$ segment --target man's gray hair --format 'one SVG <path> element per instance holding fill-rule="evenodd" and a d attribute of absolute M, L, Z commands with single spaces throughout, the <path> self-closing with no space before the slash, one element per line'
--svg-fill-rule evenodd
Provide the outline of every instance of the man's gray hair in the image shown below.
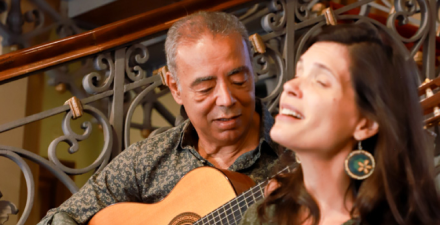
<path fill-rule="evenodd" d="M 187 43 L 195 42 L 199 40 L 206 34 L 227 36 L 235 33 L 240 34 L 246 43 L 246 47 L 250 54 L 250 44 L 248 38 L 248 33 L 245 27 L 237 17 L 231 14 L 220 12 L 209 12 L 201 11 L 187 16 L 179 20 L 172 25 L 167 34 L 167 37 L 165 43 L 165 48 L 168 68 L 171 74 L 178 84 L 176 57 L 178 45 L 184 42 Z"/>

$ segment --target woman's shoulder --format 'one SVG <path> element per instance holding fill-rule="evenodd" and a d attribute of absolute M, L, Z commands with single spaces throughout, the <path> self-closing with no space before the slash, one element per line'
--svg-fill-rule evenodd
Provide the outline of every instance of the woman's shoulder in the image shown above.
<path fill-rule="evenodd" d="M 270 223 L 261 223 L 261 222 L 258 216 L 258 207 L 262 204 L 263 200 L 258 201 L 249 207 L 243 216 L 241 221 L 239 225 L 261 225 L 259 224 L 266 225 L 273 225 Z M 275 209 L 276 208 L 272 205 L 273 206 L 268 207 L 266 212 L 269 217 L 273 216 Z M 353 219 L 341 224 L 344 225 L 359 225 L 358 221 Z"/>

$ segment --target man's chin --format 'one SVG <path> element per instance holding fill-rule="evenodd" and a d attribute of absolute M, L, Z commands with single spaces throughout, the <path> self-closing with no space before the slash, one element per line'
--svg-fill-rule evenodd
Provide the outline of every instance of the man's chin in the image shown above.
<path fill-rule="evenodd" d="M 243 136 L 243 131 L 236 129 L 238 130 L 230 130 L 221 132 L 216 134 L 215 136 L 217 140 L 223 144 L 231 145 L 232 144 L 238 143 Z"/>

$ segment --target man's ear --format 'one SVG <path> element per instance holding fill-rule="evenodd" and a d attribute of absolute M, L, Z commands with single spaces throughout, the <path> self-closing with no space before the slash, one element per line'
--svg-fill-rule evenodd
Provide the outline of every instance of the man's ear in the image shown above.
<path fill-rule="evenodd" d="M 179 85 L 175 79 L 174 78 L 169 71 L 167 72 L 166 73 L 166 81 L 167 85 L 169 88 L 173 97 L 178 104 L 180 105 L 184 104 L 182 103 L 181 92 L 179 88 Z"/>
<path fill-rule="evenodd" d="M 365 117 L 361 119 L 356 126 L 353 136 L 355 139 L 359 141 L 364 140 L 373 136 L 378 133 L 379 129 L 379 126 L 377 122 L 366 118 Z"/>

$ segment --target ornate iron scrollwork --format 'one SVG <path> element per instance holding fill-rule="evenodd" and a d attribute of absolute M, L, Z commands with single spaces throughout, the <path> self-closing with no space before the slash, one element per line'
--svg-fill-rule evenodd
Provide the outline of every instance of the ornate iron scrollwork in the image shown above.
<path fill-rule="evenodd" d="M 127 77 L 132 81 L 137 81 L 146 77 L 146 72 L 145 70 L 141 68 L 139 64 L 143 64 L 146 63 L 149 58 L 149 53 L 145 45 L 139 44 L 135 44 L 128 49 L 126 53 L 126 66 L 125 66 Z"/>
<path fill-rule="evenodd" d="M 100 111 L 93 107 L 84 104 L 83 108 L 84 112 L 91 114 L 95 119 L 97 119 L 102 127 L 104 135 L 104 145 L 103 149 L 97 159 L 90 165 L 85 168 L 79 169 L 68 168 L 62 164 L 59 160 L 56 155 L 56 149 L 57 145 L 61 142 L 67 142 L 70 146 L 69 153 L 72 154 L 78 151 L 79 145 L 78 141 L 82 141 L 89 137 L 92 131 L 92 126 L 90 122 L 84 122 L 81 127 L 85 132 L 81 135 L 75 133 L 70 126 L 70 122 L 73 115 L 71 111 L 66 114 L 63 120 L 62 129 L 65 135 L 61 137 L 57 138 L 51 142 L 48 149 L 49 159 L 60 169 L 68 174 L 74 174 L 76 175 L 85 173 L 99 167 L 98 171 L 102 169 L 107 163 L 110 157 L 111 152 L 112 134 L 112 130 L 110 125 L 107 119 Z"/>
<path fill-rule="evenodd" d="M 154 94 L 154 89 L 159 86 L 162 85 L 162 81 L 160 77 L 161 76 L 155 76 L 147 78 L 149 81 L 146 88 L 139 93 L 134 99 L 131 103 L 128 110 L 125 118 L 124 137 L 125 148 L 126 148 L 131 144 L 130 137 L 130 130 L 132 118 L 135 110 L 138 105 L 144 100 L 145 100 L 147 95 L 150 96 L 149 101 L 151 103 L 157 100 L 157 96 L 156 98 L 154 98 L 155 92 Z M 149 119 L 150 115 L 149 112 L 151 112 L 153 106 L 151 104 L 149 108 L 148 106 L 145 110 L 149 113 L 146 115 Z M 146 124 L 150 126 L 152 125 L 150 124 Z M 148 128 L 150 127 L 145 127 Z"/>
<path fill-rule="evenodd" d="M 24 224 L 28 217 L 31 211 L 33 204 L 34 199 L 35 187 L 34 180 L 30 169 L 26 162 L 17 154 L 12 151 L 4 150 L 0 149 L 0 156 L 6 157 L 13 161 L 19 166 L 23 173 L 26 181 L 27 187 L 27 197 L 26 206 L 20 219 L 17 224 L 19 225 Z M 8 218 L 8 214 L 17 214 L 18 211 L 14 204 L 9 202 L 0 202 L 0 209 L 3 215 L 0 215 L 3 217 L 5 212 L 6 216 L 4 223 Z"/>
<path fill-rule="evenodd" d="M 57 32 L 60 38 L 66 37 L 80 32 L 71 19 L 62 16 L 55 10 L 44 0 L 32 0 L 31 2 L 36 8 L 22 13 L 21 0 L 11 0 L 7 20 L 5 25 L 0 26 L 0 33 L 4 39 L 2 44 L 3 46 L 18 45 L 25 47 L 30 47 L 31 45 L 30 41 L 35 37 L 43 33 L 48 32 L 54 27 L 58 27 Z M 34 23 L 34 27 L 31 31 L 24 33 L 22 27 L 25 23 Z M 6 1 L 0 1 L 0 11 L 5 11 L 8 7 Z M 46 17 L 45 14 L 54 20 L 53 24 L 45 26 Z"/>
<path fill-rule="evenodd" d="M 104 54 L 100 54 L 95 58 L 94 62 L 94 66 L 97 71 L 105 71 L 105 80 L 102 76 L 100 72 L 92 72 L 84 77 L 82 81 L 83 86 L 86 92 L 90 94 L 94 94 L 109 90 L 113 82 L 116 71 L 115 70 L 115 66 L 113 58 L 109 52 Z M 98 84 L 102 81 L 102 85 Z"/>
<path fill-rule="evenodd" d="M 390 30 L 394 32 L 395 36 L 401 41 L 405 43 L 416 42 L 412 48 L 411 53 L 412 58 L 420 48 L 423 43 L 423 41 L 427 36 L 430 30 L 429 24 L 436 21 L 430 21 L 428 14 L 429 9 L 428 6 L 428 2 L 423 0 L 394 0 L 394 6 L 395 12 L 390 14 L 387 20 L 387 26 Z M 396 21 L 398 21 L 400 25 L 408 24 L 409 20 L 408 18 L 413 15 L 417 13 L 417 4 L 421 15 L 421 19 L 418 30 L 412 37 L 408 38 L 403 37 L 397 30 L 396 25 Z"/>
<path fill-rule="evenodd" d="M 9 215 L 14 215 L 18 214 L 18 208 L 13 203 L 9 201 L 1 200 L 0 203 L 0 225 L 2 225 L 9 220 Z M 2 194 L 0 191 L 0 199 L 2 198 Z"/>
<path fill-rule="evenodd" d="M 281 32 L 284 30 L 286 23 L 286 16 L 284 12 L 285 7 L 285 1 L 283 0 L 272 0 L 267 6 L 270 12 L 266 15 L 262 17 L 261 22 L 262 28 L 267 32 Z"/>

